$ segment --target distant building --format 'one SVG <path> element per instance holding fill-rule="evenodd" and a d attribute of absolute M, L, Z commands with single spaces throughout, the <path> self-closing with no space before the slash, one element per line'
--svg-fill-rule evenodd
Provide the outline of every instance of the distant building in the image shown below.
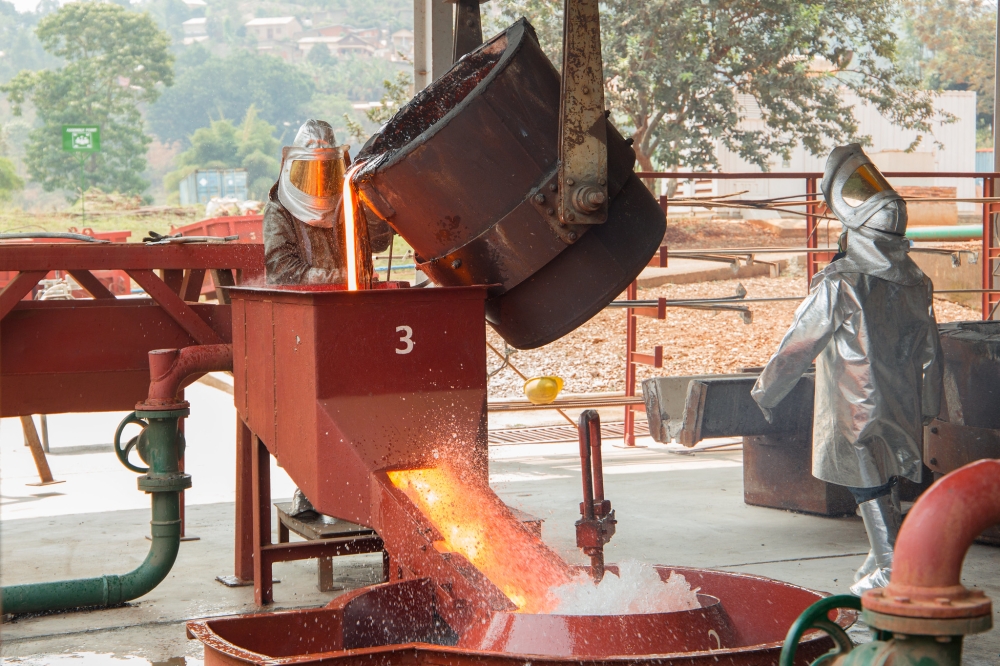
<path fill-rule="evenodd" d="M 956 119 L 953 123 L 932 122 L 932 134 L 925 133 L 920 144 L 912 152 L 905 152 L 921 132 L 900 128 L 850 91 L 844 90 L 841 94 L 842 100 L 853 109 L 859 135 L 871 136 L 872 144 L 864 149 L 879 168 L 885 171 L 909 171 L 970 172 L 976 170 L 977 161 L 976 138 L 976 93 L 969 91 L 946 91 L 934 94 L 933 103 L 936 111 L 952 114 Z M 729 195 L 746 191 L 745 197 L 755 199 L 780 197 L 801 194 L 805 183 L 794 179 L 761 180 L 748 178 L 678 183 L 678 195 Z M 771 172 L 822 172 L 828 155 L 813 156 L 801 144 L 793 149 L 788 161 L 774 156 L 769 166 Z M 971 178 L 956 179 L 933 177 L 929 178 L 897 178 L 892 180 L 894 186 L 955 187 L 959 198 L 970 198 L 976 196 L 975 183 Z M 721 172 L 760 172 L 758 167 L 747 162 L 720 143 L 716 150 Z M 751 131 L 764 128 L 764 121 L 753 97 L 741 95 L 737 99 L 744 109 L 745 117 L 739 128 Z M 773 211 L 743 210 L 743 217 L 758 219 L 778 216 Z M 973 214 L 977 208 L 975 203 L 960 202 L 957 209 L 960 215 Z"/>
<path fill-rule="evenodd" d="M 204 204 L 209 202 L 212 197 L 232 197 L 238 200 L 242 201 L 248 198 L 247 173 L 245 169 L 209 169 L 195 171 L 179 182 L 180 205 Z"/>
<path fill-rule="evenodd" d="M 295 17 L 269 17 L 267 18 L 256 18 L 246 23 L 245 27 L 248 33 L 254 35 L 259 42 L 284 41 L 290 40 L 304 30 Z"/>
<path fill-rule="evenodd" d="M 182 0 L 183 4 L 190 10 L 204 10 L 207 6 L 206 0 Z"/>
<path fill-rule="evenodd" d="M 392 60 L 399 59 L 399 53 L 407 59 L 412 60 L 414 49 L 414 33 L 406 29 L 402 29 L 393 33 L 390 38 L 392 46 Z"/>
<path fill-rule="evenodd" d="M 302 54 L 308 54 L 315 45 L 324 44 L 333 56 L 348 56 L 371 57 L 375 52 L 377 46 L 359 37 L 352 32 L 341 32 L 335 35 L 314 34 L 300 37 L 297 41 L 298 47 Z"/>
<path fill-rule="evenodd" d="M 183 41 L 183 45 L 190 45 L 208 40 L 207 27 L 207 19 L 203 17 L 198 18 L 193 18 L 183 22 L 182 27 L 184 36 Z"/>

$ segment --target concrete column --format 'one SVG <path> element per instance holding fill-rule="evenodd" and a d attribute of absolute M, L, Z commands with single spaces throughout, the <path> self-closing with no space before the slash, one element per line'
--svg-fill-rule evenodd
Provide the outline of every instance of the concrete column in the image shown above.
<path fill-rule="evenodd" d="M 415 90 L 421 90 L 448 70 L 452 63 L 454 5 L 443 0 L 414 0 L 414 76 Z"/>

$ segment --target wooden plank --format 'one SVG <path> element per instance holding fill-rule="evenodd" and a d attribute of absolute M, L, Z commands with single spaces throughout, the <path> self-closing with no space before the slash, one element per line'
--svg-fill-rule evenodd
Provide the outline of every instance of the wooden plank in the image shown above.
<path fill-rule="evenodd" d="M 24 296 L 28 294 L 31 290 L 48 272 L 47 270 L 31 270 L 21 272 L 0 291 L 0 319 L 2 319 L 13 309 Z"/>
<path fill-rule="evenodd" d="M 95 299 L 116 299 L 115 295 L 95 276 L 89 271 L 80 269 L 68 270 L 70 274 L 82 288 L 86 290 Z"/>
<path fill-rule="evenodd" d="M 63 482 L 54 480 L 35 426 L 31 415 L 20 416 L 20 418 L 26 442 L 32 454 L 37 471 L 40 479 L 40 483 L 26 485 L 48 485 Z"/>
<path fill-rule="evenodd" d="M 146 292 L 152 298 L 162 307 L 164 311 L 192 336 L 198 344 L 224 344 L 224 340 L 202 319 L 183 300 L 158 278 L 152 270 L 139 270 L 131 269 L 126 271 Z"/>

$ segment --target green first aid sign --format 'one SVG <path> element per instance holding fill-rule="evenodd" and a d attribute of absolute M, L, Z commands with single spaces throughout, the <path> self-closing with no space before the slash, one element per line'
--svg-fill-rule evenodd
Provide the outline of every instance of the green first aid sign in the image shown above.
<path fill-rule="evenodd" d="M 100 152 L 100 127 L 95 125 L 64 125 L 62 128 L 62 142 L 64 151 L 81 152 Z"/>

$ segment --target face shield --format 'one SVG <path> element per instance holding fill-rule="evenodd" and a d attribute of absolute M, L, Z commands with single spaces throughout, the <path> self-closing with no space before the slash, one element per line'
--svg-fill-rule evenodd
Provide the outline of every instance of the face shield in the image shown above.
<path fill-rule="evenodd" d="M 857 143 L 836 148 L 829 157 L 821 186 L 829 208 L 848 229 L 857 229 L 863 225 L 881 231 L 897 234 L 905 234 L 906 222 L 905 203 Z"/>
<path fill-rule="evenodd" d="M 313 226 L 332 228 L 341 202 L 346 168 L 345 147 L 329 148 L 309 148 L 292 146 L 284 149 L 282 169 L 279 179 L 278 196 L 283 206 L 297 219 Z"/>

